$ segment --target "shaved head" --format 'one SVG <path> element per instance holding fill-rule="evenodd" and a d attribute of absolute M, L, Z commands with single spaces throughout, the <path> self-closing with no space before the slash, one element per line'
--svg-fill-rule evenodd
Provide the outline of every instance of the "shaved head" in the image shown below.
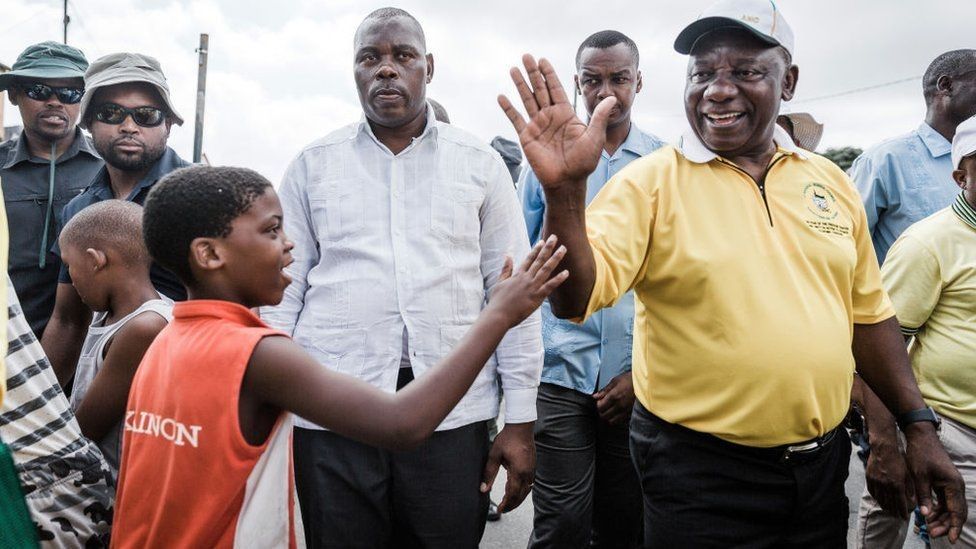
<path fill-rule="evenodd" d="M 386 7 L 375 10 L 366 16 L 359 26 L 354 36 L 354 45 L 359 43 L 360 31 L 368 25 L 376 23 L 382 23 L 397 18 L 403 18 L 409 21 L 412 26 L 415 26 L 420 36 L 421 42 L 426 53 L 426 41 L 423 29 L 418 20 L 408 12 L 399 8 L 389 7 Z"/>
<path fill-rule="evenodd" d="M 61 232 L 59 239 L 61 249 L 71 247 L 83 251 L 90 248 L 105 252 L 114 251 L 126 265 L 147 265 L 151 262 L 143 240 L 142 220 L 144 208 L 132 202 L 113 199 L 102 201 L 87 207 L 71 218 Z"/>

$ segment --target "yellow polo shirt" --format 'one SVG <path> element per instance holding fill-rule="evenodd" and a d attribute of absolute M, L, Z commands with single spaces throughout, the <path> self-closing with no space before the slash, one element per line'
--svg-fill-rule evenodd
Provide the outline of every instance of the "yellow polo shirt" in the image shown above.
<path fill-rule="evenodd" d="M 940 414 L 976 429 L 976 212 L 960 195 L 954 204 L 913 225 L 902 234 L 889 251 L 882 269 L 883 282 L 890 295 L 904 334 L 916 336 L 909 353 L 922 396 L 926 402 Z"/>
<path fill-rule="evenodd" d="M 851 345 L 854 323 L 873 324 L 894 316 L 883 288 L 861 201 L 846 174 L 826 158 L 795 148 L 786 134 L 777 127 L 778 149 L 764 178 L 764 191 L 747 173 L 711 152 L 692 134 L 626 166 L 602 190 L 587 209 L 586 226 L 596 265 L 596 279 L 585 316 L 615 302 L 632 288 L 636 293 L 633 369 L 636 397 L 649 411 L 667 421 L 747 446 L 769 447 L 809 440 L 836 428 L 848 410 L 854 367 Z"/>

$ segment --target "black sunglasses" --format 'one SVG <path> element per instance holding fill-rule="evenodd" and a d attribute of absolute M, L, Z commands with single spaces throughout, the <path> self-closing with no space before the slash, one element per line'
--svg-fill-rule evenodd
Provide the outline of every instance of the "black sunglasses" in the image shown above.
<path fill-rule="evenodd" d="M 66 87 L 53 87 L 39 83 L 27 85 L 21 87 L 27 97 L 37 101 L 47 101 L 52 95 L 56 94 L 59 101 L 64 104 L 74 104 L 79 103 L 84 93 L 84 88 Z"/>
<path fill-rule="evenodd" d="M 94 118 L 99 121 L 107 124 L 116 125 L 122 124 L 127 117 L 131 116 L 134 122 L 138 125 L 144 127 L 157 127 L 165 121 L 166 116 L 164 110 L 149 106 L 142 106 L 134 108 L 126 108 L 113 103 L 106 103 L 98 106 L 94 114 Z"/>

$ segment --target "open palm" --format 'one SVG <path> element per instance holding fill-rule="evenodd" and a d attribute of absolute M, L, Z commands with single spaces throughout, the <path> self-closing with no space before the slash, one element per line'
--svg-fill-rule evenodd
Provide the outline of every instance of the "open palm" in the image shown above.
<path fill-rule="evenodd" d="M 584 181 L 596 169 L 606 138 L 606 127 L 610 111 L 617 100 L 612 97 L 603 100 L 594 111 L 589 125 L 584 124 L 576 115 L 552 66 L 545 58 L 537 63 L 531 55 L 525 54 L 522 59 L 529 82 L 518 68 L 513 67 L 510 72 L 529 118 L 528 123 L 506 96 L 500 94 L 498 102 L 518 134 L 525 156 L 543 187 L 547 191 Z"/>

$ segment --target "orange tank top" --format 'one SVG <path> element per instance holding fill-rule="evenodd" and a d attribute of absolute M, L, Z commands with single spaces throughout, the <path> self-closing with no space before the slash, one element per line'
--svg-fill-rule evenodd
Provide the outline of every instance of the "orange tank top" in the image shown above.
<path fill-rule="evenodd" d="M 238 398 L 245 370 L 256 344 L 267 335 L 279 335 L 243 306 L 223 301 L 194 300 L 175 304 L 172 321 L 149 347 L 133 379 L 125 415 L 121 465 L 111 546 L 119 548 L 296 547 L 298 512 L 295 505 L 291 447 L 291 415 L 283 412 L 265 443 L 255 447 L 245 440 L 239 427 Z"/>

